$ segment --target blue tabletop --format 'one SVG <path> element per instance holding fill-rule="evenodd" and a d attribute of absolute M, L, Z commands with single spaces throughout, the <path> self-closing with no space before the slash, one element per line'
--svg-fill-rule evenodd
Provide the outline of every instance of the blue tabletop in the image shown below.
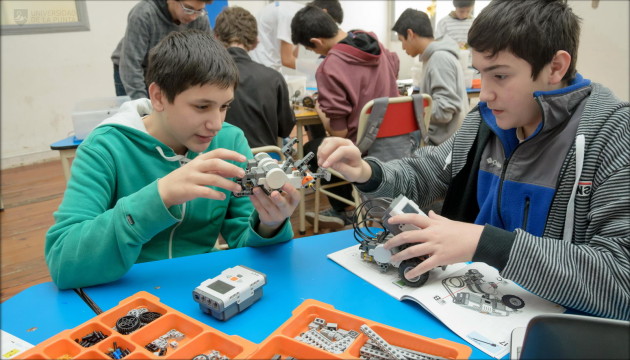
<path fill-rule="evenodd" d="M 243 248 L 147 263 L 137 264 L 120 280 L 104 285 L 83 289 L 103 311 L 117 306 L 120 301 L 140 291 L 146 291 L 158 297 L 160 302 L 227 334 L 238 335 L 258 344 L 292 316 L 292 311 L 306 299 L 315 299 L 329 304 L 341 311 L 431 338 L 441 338 L 469 345 L 415 302 L 397 300 L 347 270 L 325 256 L 330 253 L 356 244 L 351 230 L 295 239 L 286 243 L 257 248 Z M 49 282 L 26 289 L 2 304 L 2 329 L 36 345 L 63 330 L 75 327 L 95 316 L 73 291 L 60 291 Z M 267 284 L 263 288 L 263 297 L 243 312 L 224 322 L 203 313 L 192 297 L 192 292 L 202 281 L 216 276 L 223 270 L 238 265 L 243 265 L 267 274 Z M 470 359 L 490 358 L 486 354 L 474 348 Z"/>
<path fill-rule="evenodd" d="M 81 144 L 83 140 L 78 140 L 74 135 L 55 142 L 50 145 L 51 150 L 55 150 L 74 149 L 78 147 Z"/>

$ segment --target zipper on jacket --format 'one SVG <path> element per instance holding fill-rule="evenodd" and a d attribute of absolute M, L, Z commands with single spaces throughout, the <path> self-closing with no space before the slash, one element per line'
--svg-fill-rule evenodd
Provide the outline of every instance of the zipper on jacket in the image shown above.
<path fill-rule="evenodd" d="M 501 174 L 498 192 L 497 201 L 498 201 L 497 206 L 497 211 L 499 219 L 504 226 L 505 224 L 502 217 L 501 210 L 501 205 L 502 189 L 504 181 L 504 177 L 510 160 L 514 155 L 519 147 L 531 139 L 527 139 L 517 144 L 509 157 L 505 160 L 503 166 Z M 535 97 L 536 101 L 541 111 L 541 124 L 544 124 L 544 113 L 542 105 L 539 98 Z M 503 144 L 501 145 L 505 148 Z"/>
<path fill-rule="evenodd" d="M 529 211 L 530 203 L 530 199 L 531 198 L 527 197 L 525 199 L 525 205 L 523 219 L 522 225 L 522 229 L 525 231 L 527 230 L 527 226 Z"/>

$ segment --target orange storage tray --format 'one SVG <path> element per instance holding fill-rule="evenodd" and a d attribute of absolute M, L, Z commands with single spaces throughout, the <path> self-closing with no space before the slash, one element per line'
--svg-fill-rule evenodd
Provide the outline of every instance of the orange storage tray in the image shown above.
<path fill-rule="evenodd" d="M 159 298 L 147 292 L 141 291 L 128 298 L 121 301 L 119 305 L 72 329 L 66 330 L 44 341 L 21 355 L 21 359 L 112 359 L 107 354 L 113 347 L 114 341 L 119 348 L 124 348 L 131 351 L 121 359 L 191 359 L 200 354 L 207 354 L 215 350 L 231 359 L 241 359 L 256 349 L 257 345 L 238 336 L 225 334 L 203 323 L 189 317 L 159 302 Z M 162 314 L 159 318 L 126 335 L 120 334 L 114 326 L 119 318 L 126 315 L 129 311 L 141 307 L 146 308 L 150 311 Z M 144 347 L 149 343 L 170 331 L 174 328 L 185 336 L 177 341 L 177 347 L 173 348 L 169 345 L 166 354 L 162 356 L 158 356 Z M 74 340 L 79 339 L 95 331 L 99 331 L 108 337 L 88 347 L 83 347 Z"/>
<path fill-rule="evenodd" d="M 369 339 L 360 331 L 360 327 L 364 324 L 368 325 L 371 329 L 392 345 L 427 354 L 450 359 L 468 359 L 473 351 L 469 346 L 443 339 L 433 339 L 408 332 L 362 318 L 337 310 L 331 305 L 311 299 L 307 299 L 293 311 L 293 316 L 283 324 L 261 343 L 255 352 L 246 357 L 252 359 L 269 359 L 274 355 L 279 355 L 283 358 L 290 356 L 300 359 L 359 359 L 359 353 L 361 348 Z M 329 323 L 336 323 L 340 329 L 356 331 L 360 334 L 344 352 L 339 354 L 334 354 L 302 342 L 293 338 L 309 330 L 308 326 L 317 317 L 325 320 Z"/>

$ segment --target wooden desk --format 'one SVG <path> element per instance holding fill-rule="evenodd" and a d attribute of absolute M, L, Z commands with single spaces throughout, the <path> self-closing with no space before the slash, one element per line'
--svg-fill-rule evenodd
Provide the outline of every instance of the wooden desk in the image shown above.
<path fill-rule="evenodd" d="M 302 159 L 304 157 L 303 144 L 303 136 L 304 138 L 303 130 L 305 126 L 310 125 L 321 124 L 321 120 L 318 114 L 314 110 L 306 109 L 295 109 L 297 135 L 298 143 L 298 159 Z M 300 189 L 301 199 L 298 210 L 299 212 L 299 234 L 304 236 L 305 232 L 305 189 Z"/>

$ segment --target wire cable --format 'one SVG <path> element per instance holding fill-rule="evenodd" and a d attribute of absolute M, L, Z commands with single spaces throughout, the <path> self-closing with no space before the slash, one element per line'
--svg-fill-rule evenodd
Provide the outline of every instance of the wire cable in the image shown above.
<path fill-rule="evenodd" d="M 74 289 L 73 289 L 78 296 L 98 315 L 102 313 L 103 312 L 99 306 L 86 294 L 82 288 L 76 288 Z"/>

